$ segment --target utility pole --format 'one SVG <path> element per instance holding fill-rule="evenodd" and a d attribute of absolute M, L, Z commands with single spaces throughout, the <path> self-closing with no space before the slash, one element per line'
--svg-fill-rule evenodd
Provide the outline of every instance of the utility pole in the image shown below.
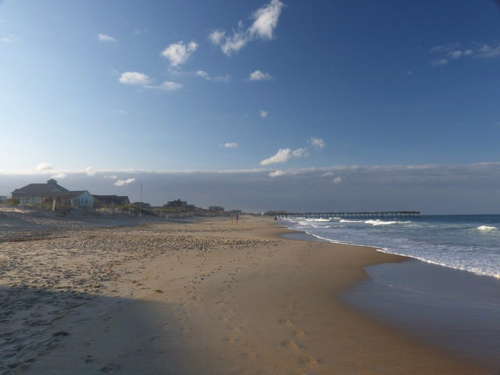
<path fill-rule="evenodd" d="M 140 200 L 140 215 L 138 216 L 142 216 L 142 185 L 141 183 L 141 187 Z"/>

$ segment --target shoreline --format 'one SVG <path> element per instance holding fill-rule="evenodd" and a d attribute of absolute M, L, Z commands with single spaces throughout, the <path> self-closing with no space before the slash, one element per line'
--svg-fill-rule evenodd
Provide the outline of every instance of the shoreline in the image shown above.
<path fill-rule="evenodd" d="M 71 369 L 72 373 L 178 373 L 182 374 L 279 373 L 335 374 L 380 372 L 389 374 L 416 373 L 490 374 L 491 370 L 448 355 L 377 322 L 338 299 L 343 290 L 366 278 L 364 266 L 402 260 L 400 256 L 381 253 L 368 248 L 317 242 L 288 240 L 280 236 L 288 231 L 265 219 L 243 216 L 239 225 L 231 225 L 228 221 L 210 220 L 187 224 L 157 223 L 136 227 L 69 232 L 70 238 L 36 241 L 39 254 L 57 245 L 65 253 L 72 249 L 76 261 L 87 254 L 89 241 L 99 256 L 125 257 L 124 261 L 110 267 L 116 275 L 115 280 L 103 281 L 98 293 L 81 292 L 80 296 L 92 295 L 88 302 L 58 313 L 62 316 L 43 329 L 43 335 L 52 339 L 39 346 L 32 342 L 34 358 L 17 358 L 21 373 L 64 373 Z M 69 299 L 77 286 L 71 286 L 67 292 L 46 291 L 60 300 Z M 13 250 L 29 248 L 32 243 L 9 243 Z"/>
<path fill-rule="evenodd" d="M 393 253 L 369 246 L 342 243 L 322 238 L 303 230 L 296 230 L 297 233 L 285 234 L 286 238 L 304 241 L 313 241 L 365 247 L 382 253 L 404 257 L 401 262 L 381 263 L 364 267 L 366 278 L 348 288 L 340 294 L 340 299 L 344 302 L 376 320 L 418 340 L 458 357 L 466 358 L 473 363 L 485 363 L 498 371 L 500 367 L 500 325 L 498 318 L 500 311 L 500 299 L 498 295 L 500 280 L 493 277 L 475 274 L 471 272 L 451 268 L 419 259 Z M 287 231 L 291 228 L 283 226 Z"/>

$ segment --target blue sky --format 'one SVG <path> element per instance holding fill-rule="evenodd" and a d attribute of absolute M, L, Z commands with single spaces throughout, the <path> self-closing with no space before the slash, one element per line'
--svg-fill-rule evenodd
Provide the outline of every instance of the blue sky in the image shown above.
<path fill-rule="evenodd" d="M 138 185 L 141 178 L 133 173 L 186 172 L 246 171 L 264 176 L 270 188 L 284 178 L 301 175 L 301 171 L 318 169 L 335 190 L 357 180 L 342 174 L 342 168 L 391 168 L 401 166 L 413 170 L 426 165 L 442 166 L 442 180 L 449 176 L 449 166 L 493 165 L 499 161 L 500 117 L 500 8 L 494 0 L 460 1 L 314 1 L 258 0 L 168 1 L 5 1 L 0 1 L 0 179 L 1 194 L 11 191 L 6 179 L 23 175 L 58 176 L 71 186 L 72 176 L 100 176 L 110 190 Z M 488 197 L 476 209 L 488 207 Z M 177 198 L 157 196 L 152 201 Z M 98 186 L 89 180 L 89 190 Z"/>

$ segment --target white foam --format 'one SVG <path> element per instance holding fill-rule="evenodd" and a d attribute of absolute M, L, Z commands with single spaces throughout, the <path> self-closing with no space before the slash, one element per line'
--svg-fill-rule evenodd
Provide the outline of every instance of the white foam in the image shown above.
<path fill-rule="evenodd" d="M 374 225 L 372 226 L 386 225 L 390 225 L 398 223 L 399 222 L 393 221 L 383 221 L 378 219 L 376 220 L 368 220 L 363 223 L 370 224 Z"/>
<path fill-rule="evenodd" d="M 476 228 L 476 229 L 480 231 L 485 232 L 496 231 L 497 229 L 496 227 L 483 225 Z"/>
<path fill-rule="evenodd" d="M 341 218 L 340 223 L 361 223 L 364 221 L 356 220 L 348 220 L 342 219 Z"/>

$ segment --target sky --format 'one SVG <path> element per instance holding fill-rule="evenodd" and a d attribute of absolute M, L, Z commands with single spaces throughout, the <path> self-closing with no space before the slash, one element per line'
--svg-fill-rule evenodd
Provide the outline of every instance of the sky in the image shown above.
<path fill-rule="evenodd" d="M 296 211 L 371 210 L 421 210 L 425 213 L 500 213 L 500 4 L 492 0 L 461 1 L 359 0 L 348 1 L 320 0 L 313 2 L 286 0 L 54 1 L 0 0 L 0 196 L 29 183 L 55 178 L 64 187 L 99 194 L 125 194 L 137 201 L 143 184 L 144 201 L 157 205 L 179 198 L 202 207 L 217 205 L 257 212 L 272 209 Z"/>

